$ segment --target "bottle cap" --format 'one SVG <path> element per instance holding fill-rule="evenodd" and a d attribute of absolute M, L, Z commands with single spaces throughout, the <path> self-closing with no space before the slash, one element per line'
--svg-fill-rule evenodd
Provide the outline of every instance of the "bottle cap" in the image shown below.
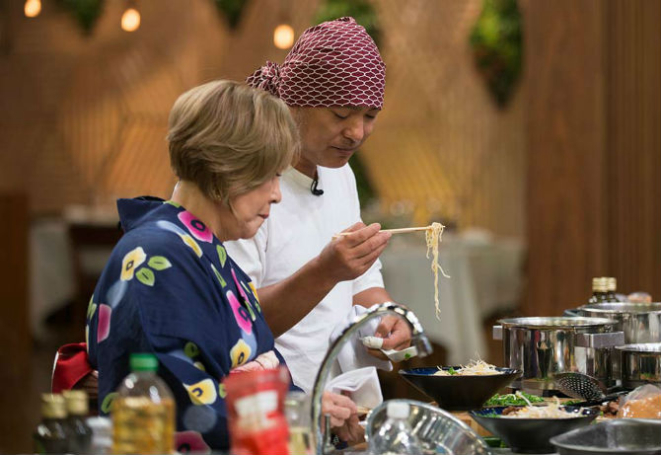
<path fill-rule="evenodd" d="M 65 401 L 62 395 L 56 394 L 44 393 L 41 397 L 41 402 L 42 416 L 45 418 L 57 419 L 61 419 L 66 418 L 66 410 Z"/>
<path fill-rule="evenodd" d="M 112 438 L 112 422 L 110 418 L 106 417 L 91 417 L 86 419 L 86 422 L 92 430 L 95 437 L 108 438 Z"/>
<path fill-rule="evenodd" d="M 133 353 L 130 357 L 130 367 L 131 371 L 157 371 L 158 367 L 158 361 L 155 355 L 146 353 Z"/>
<path fill-rule="evenodd" d="M 608 291 L 610 291 L 615 292 L 617 288 L 617 281 L 615 277 L 608 277 L 607 280 L 607 285 Z"/>
<path fill-rule="evenodd" d="M 607 281 L 605 277 L 594 277 L 592 280 L 592 286 L 593 292 L 606 292 L 607 290 Z"/>
<path fill-rule="evenodd" d="M 69 415 L 83 416 L 87 416 L 89 409 L 87 393 L 82 390 L 72 390 L 68 391 L 63 392 L 64 399 L 66 403 L 66 408 Z"/>
<path fill-rule="evenodd" d="M 410 407 L 408 403 L 397 401 L 392 401 L 388 403 L 387 409 L 387 413 L 388 417 L 397 418 L 407 418 L 409 415 Z"/>

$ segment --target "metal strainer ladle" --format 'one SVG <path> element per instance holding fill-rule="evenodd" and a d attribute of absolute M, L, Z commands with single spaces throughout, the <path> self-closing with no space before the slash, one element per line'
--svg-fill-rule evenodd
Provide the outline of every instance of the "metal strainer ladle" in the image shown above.
<path fill-rule="evenodd" d="M 608 394 L 609 390 L 606 386 L 597 379 L 588 375 L 577 372 L 563 372 L 552 376 L 560 391 L 573 398 L 586 400 L 584 403 L 579 403 L 576 405 L 588 405 L 599 404 L 606 401 L 610 401 L 629 391 L 621 390 Z"/>
<path fill-rule="evenodd" d="M 582 373 L 575 372 L 556 373 L 553 378 L 560 391 L 573 398 L 591 401 L 602 399 L 606 396 L 607 389 L 598 379 Z"/>

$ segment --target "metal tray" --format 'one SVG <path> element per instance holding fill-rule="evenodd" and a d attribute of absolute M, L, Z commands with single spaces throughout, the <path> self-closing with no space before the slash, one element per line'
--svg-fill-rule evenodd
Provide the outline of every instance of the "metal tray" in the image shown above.
<path fill-rule="evenodd" d="M 554 445 L 560 455 L 585 455 L 608 454 L 612 453 L 634 455 L 661 455 L 661 420 L 633 419 L 614 419 L 579 429 L 551 438 L 550 442 Z"/>

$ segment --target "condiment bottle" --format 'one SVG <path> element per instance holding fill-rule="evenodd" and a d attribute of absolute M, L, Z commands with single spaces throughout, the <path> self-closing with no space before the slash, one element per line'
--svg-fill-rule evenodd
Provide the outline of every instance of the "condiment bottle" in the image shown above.
<path fill-rule="evenodd" d="M 289 450 L 291 455 L 311 455 L 315 452 L 313 447 L 310 421 L 311 417 L 310 410 L 310 402 L 309 397 L 303 392 L 294 391 L 288 393 L 285 402 L 285 415 L 289 429 Z"/>
<path fill-rule="evenodd" d="M 63 391 L 68 416 L 67 421 L 67 428 L 69 439 L 69 453 L 84 455 L 90 453 L 90 449 L 92 437 L 92 431 L 86 422 L 86 418 L 89 410 L 87 392 L 80 390 Z"/>
<path fill-rule="evenodd" d="M 66 410 L 64 398 L 58 394 L 42 394 L 41 401 L 41 409 L 42 419 L 37 427 L 33 436 L 35 453 L 44 454 L 62 454 L 68 452 L 68 437 L 66 429 Z"/>
<path fill-rule="evenodd" d="M 172 394 L 165 382 L 157 376 L 158 362 L 157 358 L 151 354 L 132 354 L 130 358 L 131 373 L 124 380 L 117 391 L 117 395 L 112 405 L 113 439 L 113 454 L 163 454 L 174 453 L 175 405 Z"/>

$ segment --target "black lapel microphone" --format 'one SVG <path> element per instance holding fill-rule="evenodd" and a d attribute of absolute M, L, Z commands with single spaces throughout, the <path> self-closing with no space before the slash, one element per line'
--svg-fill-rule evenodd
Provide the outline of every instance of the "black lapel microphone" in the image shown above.
<path fill-rule="evenodd" d="M 311 187 L 311 193 L 316 196 L 320 196 L 324 194 L 324 190 L 320 189 L 318 189 L 318 178 L 316 174 L 312 182 Z"/>

